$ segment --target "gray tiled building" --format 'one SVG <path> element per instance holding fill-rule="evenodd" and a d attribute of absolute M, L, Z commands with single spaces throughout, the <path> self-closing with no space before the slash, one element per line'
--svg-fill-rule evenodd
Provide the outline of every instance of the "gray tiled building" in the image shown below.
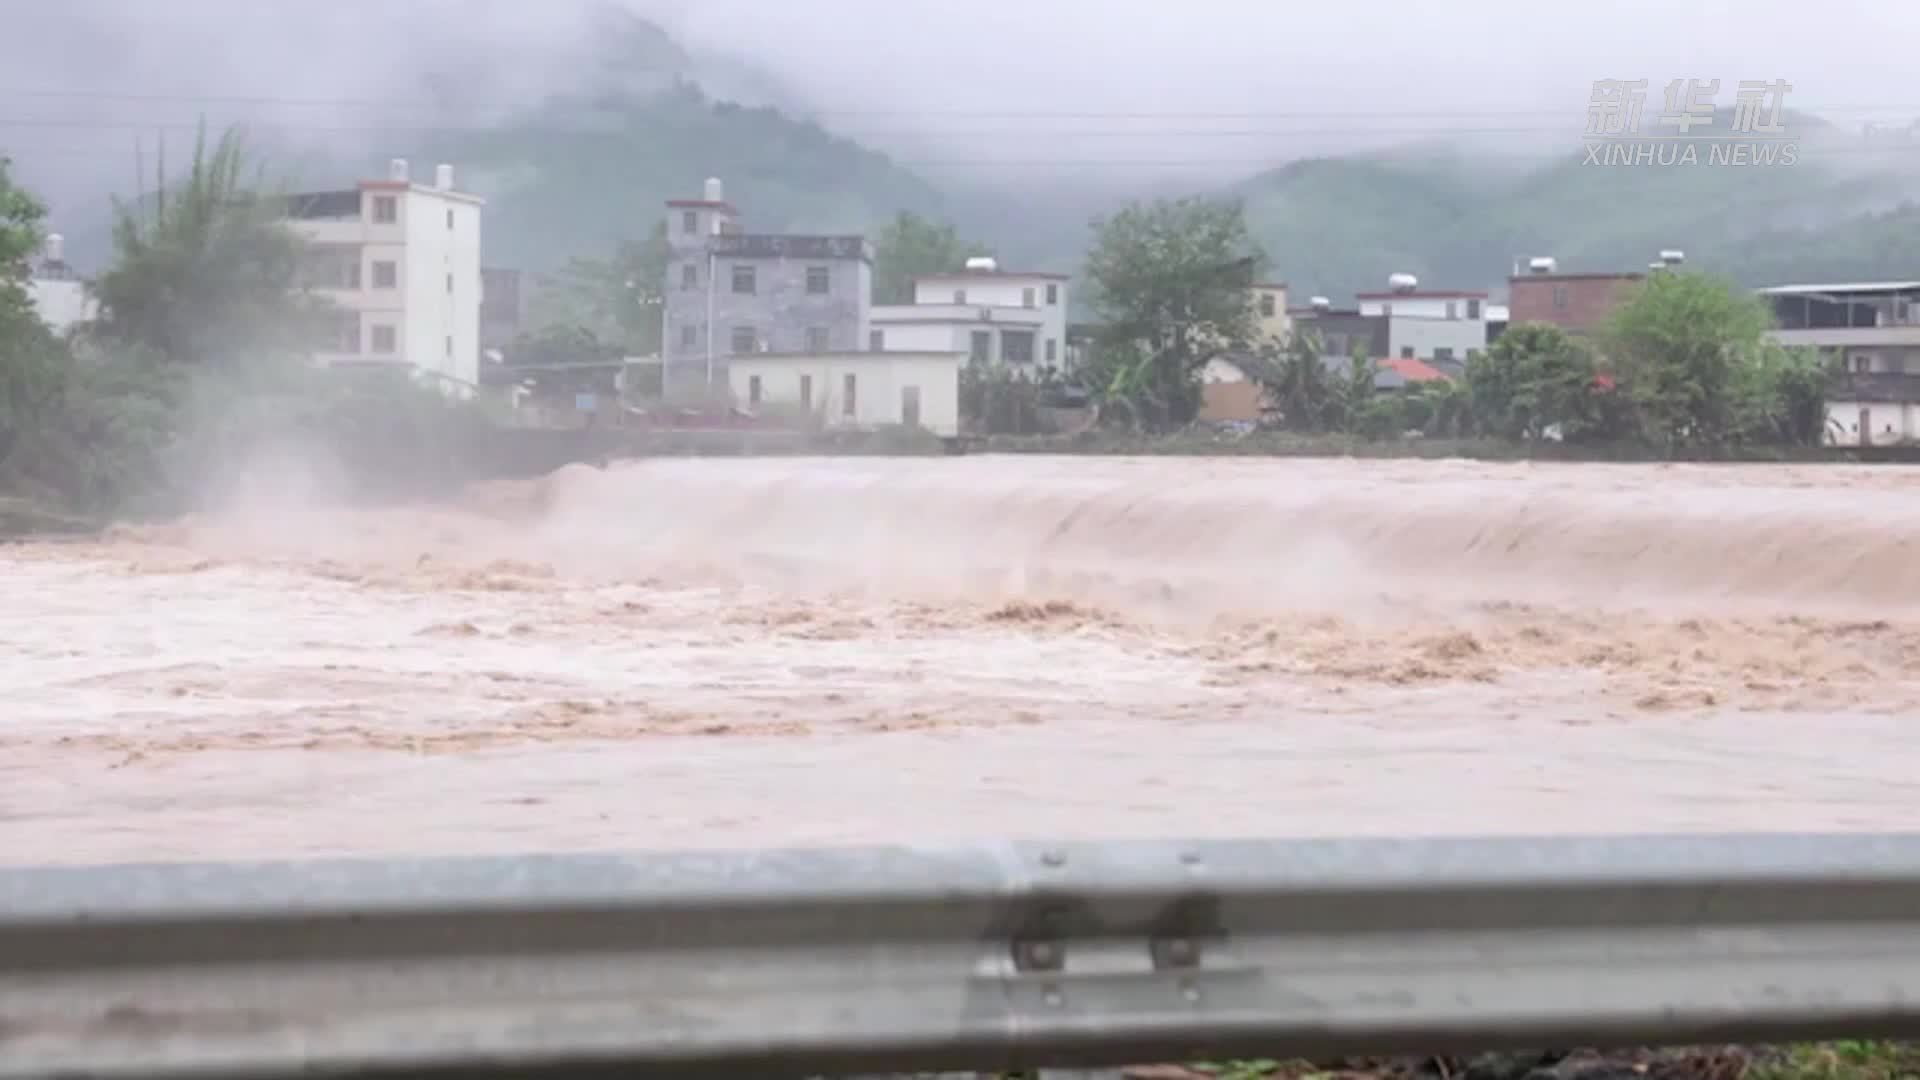
<path fill-rule="evenodd" d="M 727 357 L 748 353 L 808 353 L 861 351 L 869 348 L 869 316 L 872 281 L 872 249 L 864 237 L 748 233 L 741 229 L 739 212 L 724 199 L 719 181 L 709 180 L 702 198 L 668 202 L 669 265 L 667 269 L 663 376 L 669 390 L 727 385 Z"/>

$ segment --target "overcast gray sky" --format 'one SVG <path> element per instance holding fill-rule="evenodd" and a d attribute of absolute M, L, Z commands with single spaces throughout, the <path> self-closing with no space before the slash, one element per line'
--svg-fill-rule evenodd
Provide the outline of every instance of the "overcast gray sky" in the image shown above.
<path fill-rule="evenodd" d="M 1878 0 L 1615 0 L 1575 6 L 1504 0 L 1448 4 L 1395 0 L 1343 4 L 1286 0 L 1053 0 L 995 5 L 957 0 L 625 0 L 695 48 L 743 57 L 795 88 L 828 125 L 883 147 L 930 173 L 1011 184 L 1056 163 L 1119 162 L 1110 172 L 1219 183 L 1287 158 L 1427 139 L 1466 140 L 1516 154 L 1577 147 L 1587 96 L 1596 78 L 1648 78 L 1657 91 L 1669 78 L 1721 78 L 1724 104 L 1740 79 L 1789 80 L 1789 105 L 1822 112 L 1840 124 L 1920 118 L 1920 89 L 1911 88 L 1911 46 L 1920 39 L 1920 5 Z M 419 112 L 373 110 L 365 103 L 394 97 L 418 107 L 425 74 L 463 70 L 502 98 L 567 87 L 587 46 L 590 4 L 574 0 L 331 0 L 0 0 L 0 148 L 12 147 L 26 177 L 64 189 L 91 188 L 90 177 L 128 175 L 126 147 L 141 124 L 187 121 L 208 107 L 198 96 L 358 101 L 351 109 L 312 104 L 223 106 L 301 128 L 418 120 Z M 84 97 L 97 91 L 181 97 L 169 100 Z"/>

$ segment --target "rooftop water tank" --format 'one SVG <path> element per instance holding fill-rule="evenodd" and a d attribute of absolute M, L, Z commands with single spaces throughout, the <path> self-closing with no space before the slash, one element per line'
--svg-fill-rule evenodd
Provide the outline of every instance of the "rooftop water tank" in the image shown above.
<path fill-rule="evenodd" d="M 1531 259 L 1529 263 L 1529 268 L 1532 273 L 1539 274 L 1552 274 L 1557 268 L 1557 262 L 1552 256 L 1542 256 Z"/>
<path fill-rule="evenodd" d="M 409 165 L 407 159 L 401 158 L 393 158 L 389 164 L 389 181 L 404 183 L 409 182 Z"/>
<path fill-rule="evenodd" d="M 994 258 L 982 256 L 968 258 L 965 263 L 966 271 L 990 273 L 997 271 L 997 262 Z"/>
<path fill-rule="evenodd" d="M 1418 278 L 1408 273 L 1393 273 L 1388 280 L 1389 288 L 1395 293 L 1408 293 L 1414 291 L 1418 285 Z"/>
<path fill-rule="evenodd" d="M 715 203 L 724 202 L 724 189 L 722 181 L 718 178 L 708 178 L 704 185 L 704 201 Z"/>
<path fill-rule="evenodd" d="M 450 164 L 438 164 L 436 171 L 436 188 L 445 191 L 452 191 L 454 187 L 454 167 Z"/>

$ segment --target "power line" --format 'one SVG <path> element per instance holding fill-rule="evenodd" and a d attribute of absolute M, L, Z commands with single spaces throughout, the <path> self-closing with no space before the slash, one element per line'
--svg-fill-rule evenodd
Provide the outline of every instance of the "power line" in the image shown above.
<path fill-rule="evenodd" d="M 1267 119 L 1416 119 L 1565 116 L 1566 109 L 1451 109 L 1426 111 L 1392 110 L 1222 110 L 1218 111 L 1078 110 L 1073 111 L 936 109 L 835 109 L 802 107 L 779 107 L 780 111 L 794 118 L 835 117 L 962 118 L 968 119 L 1241 121 Z M 226 95 L 25 88 L 0 88 L 0 98 L 250 105 L 285 107 L 410 109 L 437 110 L 452 108 L 495 109 L 525 109 L 554 103 L 550 100 L 479 100 L 456 103 L 362 98 L 305 98 L 270 95 Z M 1794 104 L 1794 111 L 1813 114 L 1868 112 L 1920 112 L 1920 104 L 1880 103 Z M 584 99 L 576 104 L 592 104 L 591 99 Z"/>

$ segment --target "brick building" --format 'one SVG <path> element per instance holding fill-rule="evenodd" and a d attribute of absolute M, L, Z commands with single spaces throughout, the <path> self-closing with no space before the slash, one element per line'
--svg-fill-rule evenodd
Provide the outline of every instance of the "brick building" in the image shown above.
<path fill-rule="evenodd" d="M 1547 323 L 1574 333 L 1589 334 L 1597 331 L 1623 299 L 1628 289 L 1646 278 L 1644 273 L 1559 273 L 1551 259 L 1536 259 L 1527 274 L 1511 277 L 1508 310 L 1509 325 L 1528 323 Z"/>

